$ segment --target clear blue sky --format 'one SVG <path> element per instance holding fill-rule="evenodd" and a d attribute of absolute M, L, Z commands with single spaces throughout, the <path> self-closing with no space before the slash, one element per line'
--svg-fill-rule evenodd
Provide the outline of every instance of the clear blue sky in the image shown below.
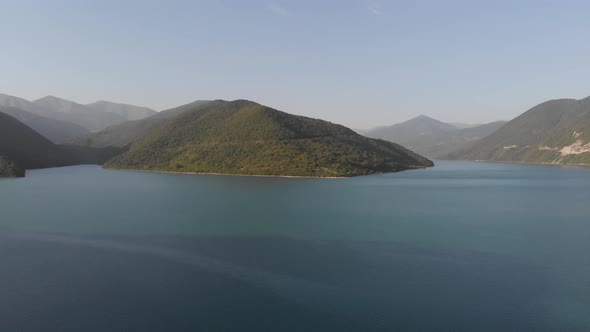
<path fill-rule="evenodd" d="M 543 100 L 564 97 L 582 98 L 590 95 L 590 1 L 394 1 L 346 0 L 332 1 L 288 0 L 120 1 L 0 0 L 0 92 L 32 99 L 51 94 L 83 103 L 103 99 L 147 106 L 161 110 L 198 99 L 250 99 L 291 113 L 321 118 L 356 128 L 392 124 L 423 113 L 447 121 L 481 122 L 511 118 Z"/>

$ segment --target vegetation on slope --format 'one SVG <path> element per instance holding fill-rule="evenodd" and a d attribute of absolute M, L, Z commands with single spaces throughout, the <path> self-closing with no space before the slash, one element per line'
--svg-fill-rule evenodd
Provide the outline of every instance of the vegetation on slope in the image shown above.
<path fill-rule="evenodd" d="M 0 178 L 3 177 L 24 177 L 25 173 L 24 169 L 18 166 L 17 164 L 10 160 L 2 156 L 0 156 Z"/>
<path fill-rule="evenodd" d="M 570 164 L 590 164 L 590 97 L 582 100 L 564 99 L 549 101 L 536 106 L 506 124 L 491 135 L 468 148 L 450 155 L 451 159 L 481 160 Z"/>
<path fill-rule="evenodd" d="M 258 175 L 275 175 L 337 177 L 399 171 L 412 168 L 433 166 L 432 162 L 394 143 L 362 137 L 346 127 L 324 121 L 288 114 L 248 101 L 241 100 L 232 102 L 216 101 L 188 110 L 153 133 L 133 144 L 130 151 L 107 163 L 106 167 L 147 170 L 183 172 Z"/>
<path fill-rule="evenodd" d="M 95 148 L 105 148 L 109 147 L 126 148 L 132 143 L 147 135 L 161 127 L 183 112 L 206 105 L 210 101 L 197 101 L 192 103 L 168 110 L 159 113 L 150 117 L 140 120 L 130 121 L 117 125 L 109 127 L 99 132 L 86 135 L 70 141 L 69 144 Z"/>

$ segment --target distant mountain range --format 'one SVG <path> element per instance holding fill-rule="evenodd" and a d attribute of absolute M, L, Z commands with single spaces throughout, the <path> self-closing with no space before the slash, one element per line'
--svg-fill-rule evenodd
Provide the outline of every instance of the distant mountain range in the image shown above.
<path fill-rule="evenodd" d="M 548 163 L 561 164 L 590 164 L 590 97 L 580 100 L 568 99 L 552 100 L 536 106 L 511 121 L 474 125 L 460 123 L 450 124 L 421 115 L 404 123 L 362 131 L 364 137 L 345 127 L 320 120 L 292 115 L 249 101 L 198 101 L 158 113 L 148 108 L 102 101 L 85 105 L 54 97 L 46 97 L 32 102 L 16 97 L 0 94 L 0 176 L 20 176 L 27 169 L 91 163 L 107 163 L 106 167 L 176 172 L 337 177 L 399 171 L 407 169 L 433 166 L 432 162 L 426 158 Z M 67 143 L 58 146 L 55 142 Z"/>
<path fill-rule="evenodd" d="M 424 115 L 421 115 L 417 117 L 402 123 L 384 127 L 379 127 L 372 130 L 367 130 L 362 133 L 368 137 L 383 139 L 400 144 L 415 152 L 425 156 L 429 158 L 438 159 L 446 158 L 449 154 L 458 150 L 464 149 L 479 140 L 489 135 L 502 126 L 505 122 L 500 121 L 482 125 L 474 125 L 462 124 L 454 125 L 437 120 Z"/>
<path fill-rule="evenodd" d="M 10 115 L 33 129 L 45 137 L 53 142 L 63 142 L 69 140 L 88 134 L 90 132 L 85 128 L 73 123 L 57 120 L 51 118 L 45 117 L 16 108 L 12 107 L 0 107 L 0 112 Z"/>
<path fill-rule="evenodd" d="M 3 112 L 0 121 L 0 129 L 12 128 L 0 133 L 0 165 L 4 176 L 22 175 L 24 169 L 61 166 L 84 163 L 102 163 L 108 160 L 107 167 L 116 168 L 180 172 L 295 176 L 340 177 L 399 171 L 408 169 L 434 166 L 431 161 L 394 143 L 364 137 L 345 127 L 320 120 L 287 114 L 249 101 L 242 100 L 230 102 L 218 100 L 214 101 L 199 101 L 162 112 L 140 120 L 128 121 L 69 141 L 70 145 L 56 145 L 24 124 Z M 31 103 L 21 99 L 9 98 L 10 104 L 42 112 L 67 114 L 71 113 L 82 114 L 88 111 L 86 106 L 51 97 Z M 35 114 L 12 107 L 4 107 L 30 123 L 30 117 L 40 117 Z M 94 106 L 102 108 L 98 113 L 114 108 L 113 104 L 102 102 Z M 121 107 L 117 114 L 130 115 L 130 107 Z"/>
<path fill-rule="evenodd" d="M 447 159 L 562 164 L 577 164 L 590 165 L 590 97 L 581 100 L 569 99 L 560 99 L 544 102 L 532 108 L 509 122 L 495 122 L 482 125 L 472 126 L 465 124 L 449 124 L 424 116 L 420 116 L 400 124 L 363 131 L 366 136 L 389 140 L 400 144 L 424 156 L 435 159 Z"/>
<path fill-rule="evenodd" d="M 210 101 L 194 101 L 196 102 L 160 112 L 153 116 L 140 120 L 131 121 L 109 127 L 101 131 L 78 137 L 67 142 L 74 145 L 93 147 L 97 148 L 112 147 L 117 147 L 121 148 L 129 146 L 130 144 L 143 137 L 162 126 L 179 115 L 188 110 L 194 109 L 206 105 Z"/>
<path fill-rule="evenodd" d="M 527 162 L 561 164 L 590 164 L 590 97 L 581 100 L 567 99 L 551 100 L 538 105 L 512 120 L 490 135 L 470 146 L 452 153 L 447 157 L 454 159 L 503 161 L 510 162 Z"/>
<path fill-rule="evenodd" d="M 114 148 L 102 149 L 97 149 L 82 147 L 56 145 L 34 130 L 10 115 L 0 112 L 0 177 L 7 177 L 5 176 L 17 177 L 24 176 L 25 169 L 32 169 L 64 166 L 89 163 L 90 164 L 101 163 L 121 152 Z"/>
<path fill-rule="evenodd" d="M 431 161 L 393 143 L 364 137 L 345 127 L 320 120 L 287 114 L 250 101 L 240 100 L 231 102 L 219 100 L 190 107 L 168 123 L 132 144 L 129 151 L 107 163 L 106 167 L 130 169 L 180 172 L 265 175 L 331 177 L 342 177 L 400 171 L 408 169 L 434 166 Z"/>
<path fill-rule="evenodd" d="M 0 112 L 4 110 L 38 131 L 54 142 L 62 142 L 92 132 L 99 131 L 107 127 L 128 121 L 142 119 L 158 113 L 148 108 L 102 101 L 86 105 L 51 96 L 45 97 L 32 102 L 18 97 L 0 94 Z M 17 114 L 19 110 L 27 113 Z"/>

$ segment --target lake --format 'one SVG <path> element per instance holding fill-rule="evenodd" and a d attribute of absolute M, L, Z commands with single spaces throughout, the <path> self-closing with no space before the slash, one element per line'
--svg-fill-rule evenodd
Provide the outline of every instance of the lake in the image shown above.
<path fill-rule="evenodd" d="M 29 171 L 25 179 L 0 179 L 0 331 L 434 331 L 439 332 L 590 331 L 590 168 L 532 165 L 454 162 L 438 162 L 436 168 L 346 179 L 307 179 L 185 175 L 106 170 L 94 165 Z"/>

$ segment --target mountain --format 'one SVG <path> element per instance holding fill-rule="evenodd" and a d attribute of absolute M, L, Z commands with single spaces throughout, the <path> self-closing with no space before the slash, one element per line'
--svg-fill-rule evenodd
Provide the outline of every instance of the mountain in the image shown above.
<path fill-rule="evenodd" d="M 157 113 L 157 114 L 142 120 L 130 121 L 117 125 L 109 127 L 99 132 L 86 135 L 70 141 L 71 145 L 84 146 L 98 148 L 114 147 L 123 148 L 129 146 L 130 144 L 154 131 L 184 112 L 188 110 L 195 109 L 203 106 L 211 101 L 195 101 L 195 102 L 171 109 Z"/>
<path fill-rule="evenodd" d="M 364 137 L 345 127 L 320 120 L 287 114 L 250 101 L 240 100 L 231 102 L 218 100 L 183 112 L 173 120 L 154 132 L 134 143 L 129 151 L 104 165 L 111 168 L 202 173 L 331 177 L 339 177 L 398 171 L 433 166 L 431 161 L 393 143 Z"/>
<path fill-rule="evenodd" d="M 475 123 L 477 124 L 470 123 L 454 122 L 450 122 L 449 124 L 459 129 L 464 129 L 478 127 L 484 125 L 483 123 Z"/>
<path fill-rule="evenodd" d="M 89 133 L 87 129 L 72 123 L 48 118 L 13 107 L 4 107 L 0 106 L 0 112 L 10 115 L 33 129 L 53 142 L 58 143 L 73 139 L 77 137 L 83 136 Z"/>
<path fill-rule="evenodd" d="M 3 94 L 0 93 L 0 107 L 9 108 L 16 108 L 27 112 L 46 117 L 53 118 L 53 112 L 50 111 L 34 103 L 29 101 L 22 98 L 17 97 Z"/>
<path fill-rule="evenodd" d="M 566 164 L 590 164 L 590 97 L 581 100 L 567 99 L 551 100 L 538 105 L 512 120 L 490 135 L 470 147 L 451 154 L 449 158 L 455 159 L 504 161 L 513 162 L 528 162 Z"/>
<path fill-rule="evenodd" d="M 423 115 L 421 115 L 405 122 L 385 127 L 379 127 L 365 133 L 367 137 L 382 139 L 397 143 L 405 146 L 408 142 L 412 142 L 421 137 L 427 137 L 455 131 L 458 129 L 454 126 Z"/>
<path fill-rule="evenodd" d="M 7 176 L 24 175 L 24 169 L 32 169 L 64 166 L 88 163 L 94 164 L 101 163 L 119 153 L 116 149 L 95 149 L 65 146 L 56 145 L 40 134 L 8 114 L 0 113 L 0 167 L 2 176 Z"/>
<path fill-rule="evenodd" d="M 407 143 L 406 147 L 416 152 L 429 158 L 438 159 L 447 159 L 448 155 L 456 151 L 464 149 L 496 131 L 505 124 L 504 120 L 469 128 L 459 129 L 453 131 L 425 137 L 420 137 L 413 141 Z"/>
<path fill-rule="evenodd" d="M 121 123 L 126 121 L 126 118 L 118 114 L 109 112 L 99 111 L 87 106 L 63 99 L 52 96 L 48 96 L 32 102 L 35 104 L 50 111 L 54 119 L 65 121 L 77 124 L 85 128 L 90 131 L 98 131 L 110 126 Z"/>
<path fill-rule="evenodd" d="M 61 149 L 44 137 L 16 119 L 4 113 L 0 113 L 0 155 L 24 168 L 38 168 L 51 167 L 63 165 L 62 161 L 66 159 Z"/>
<path fill-rule="evenodd" d="M 379 127 L 372 130 L 365 131 L 365 135 L 369 137 L 383 139 L 400 144 L 417 153 L 426 157 L 436 159 L 440 159 L 457 150 L 462 149 L 480 139 L 489 135 L 503 125 L 503 122 L 497 122 L 473 127 L 459 128 L 453 125 L 422 115 L 408 121 L 388 127 Z"/>
<path fill-rule="evenodd" d="M 149 108 L 130 105 L 127 104 L 115 103 L 107 101 L 99 101 L 94 103 L 85 105 L 99 112 L 107 112 L 117 114 L 122 117 L 129 121 L 140 120 L 157 114 L 157 112 Z"/>

